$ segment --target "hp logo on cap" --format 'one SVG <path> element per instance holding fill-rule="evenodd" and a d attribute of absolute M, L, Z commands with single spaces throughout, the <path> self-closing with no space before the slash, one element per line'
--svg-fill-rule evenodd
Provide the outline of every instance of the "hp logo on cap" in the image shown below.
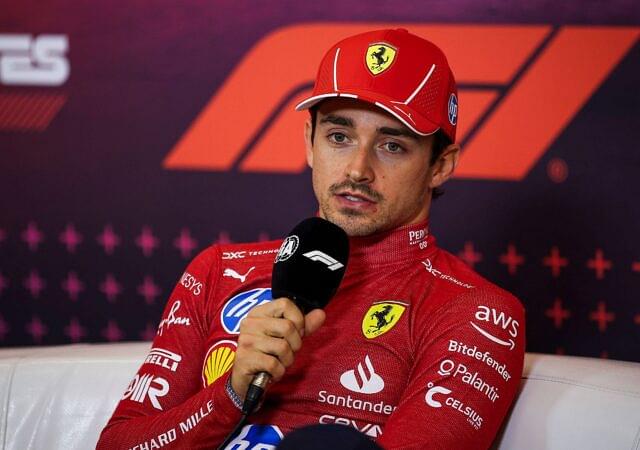
<path fill-rule="evenodd" d="M 458 107 L 458 103 L 456 95 L 453 92 L 450 96 L 448 104 L 448 119 L 451 124 L 451 125 L 455 126 L 457 122 Z"/>

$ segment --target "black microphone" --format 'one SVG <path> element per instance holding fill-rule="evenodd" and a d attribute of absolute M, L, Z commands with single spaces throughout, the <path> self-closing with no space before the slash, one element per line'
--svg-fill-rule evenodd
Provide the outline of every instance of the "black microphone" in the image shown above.
<path fill-rule="evenodd" d="M 272 277 L 272 298 L 286 297 L 294 301 L 304 314 L 316 308 L 324 308 L 337 291 L 345 272 L 349 254 L 349 243 L 347 235 L 339 226 L 319 217 L 304 219 L 292 230 L 283 242 L 274 262 Z M 267 372 L 259 372 L 253 379 L 248 389 L 243 406 L 243 414 L 250 414 L 259 402 L 270 377 Z"/>

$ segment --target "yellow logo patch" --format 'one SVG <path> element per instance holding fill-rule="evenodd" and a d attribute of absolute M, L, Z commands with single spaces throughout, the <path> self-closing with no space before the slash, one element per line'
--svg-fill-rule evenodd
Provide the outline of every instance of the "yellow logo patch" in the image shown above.
<path fill-rule="evenodd" d="M 203 386 L 206 387 L 212 384 L 229 370 L 232 366 L 235 359 L 235 352 L 237 345 L 235 342 L 227 340 L 222 340 L 211 347 L 207 353 L 204 361 L 202 375 Z"/>
<path fill-rule="evenodd" d="M 406 304 L 390 301 L 376 302 L 369 308 L 362 321 L 362 330 L 365 337 L 369 339 L 375 338 L 391 330 L 398 323 L 406 308 Z"/>
<path fill-rule="evenodd" d="M 366 57 L 366 66 L 373 75 L 377 75 L 388 69 L 392 64 L 395 59 L 396 53 L 396 49 L 388 44 L 382 43 L 376 43 L 370 45 L 367 50 Z"/>

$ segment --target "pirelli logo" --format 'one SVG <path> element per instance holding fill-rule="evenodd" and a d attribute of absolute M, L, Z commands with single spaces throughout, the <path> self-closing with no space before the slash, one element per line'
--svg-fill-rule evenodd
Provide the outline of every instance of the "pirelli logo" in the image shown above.
<path fill-rule="evenodd" d="M 280 28 L 260 40 L 242 59 L 163 160 L 166 169 L 181 170 L 299 173 L 305 168 L 302 134 L 302 127 L 307 115 L 293 111 L 294 105 L 310 93 L 317 68 L 324 51 L 344 36 L 377 28 L 403 27 L 434 42 L 443 48 L 457 77 L 460 109 L 458 140 L 463 143 L 463 154 L 456 175 L 462 178 L 520 180 L 524 177 L 637 41 L 640 27 L 520 25 L 454 25 L 387 23 L 343 24 L 317 23 Z M 281 61 L 284 54 L 290 56 L 287 63 Z"/>

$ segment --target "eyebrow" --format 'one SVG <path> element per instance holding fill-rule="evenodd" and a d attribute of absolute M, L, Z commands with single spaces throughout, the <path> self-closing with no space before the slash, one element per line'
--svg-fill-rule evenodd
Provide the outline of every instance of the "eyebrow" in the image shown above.
<path fill-rule="evenodd" d="M 382 134 L 392 136 L 397 136 L 406 137 L 419 142 L 419 136 L 415 133 L 406 128 L 380 127 L 377 131 Z M 344 116 L 330 114 L 323 117 L 320 121 L 321 124 L 328 123 L 351 128 L 355 128 L 353 120 Z"/>
<path fill-rule="evenodd" d="M 419 136 L 415 133 L 407 129 L 401 128 L 382 127 L 377 130 L 381 133 L 386 135 L 407 137 L 411 139 L 417 141 L 419 140 Z"/>
<path fill-rule="evenodd" d="M 325 116 L 321 119 L 320 123 L 332 123 L 332 124 L 354 128 L 354 124 L 351 119 L 343 116 L 330 115 Z"/>

